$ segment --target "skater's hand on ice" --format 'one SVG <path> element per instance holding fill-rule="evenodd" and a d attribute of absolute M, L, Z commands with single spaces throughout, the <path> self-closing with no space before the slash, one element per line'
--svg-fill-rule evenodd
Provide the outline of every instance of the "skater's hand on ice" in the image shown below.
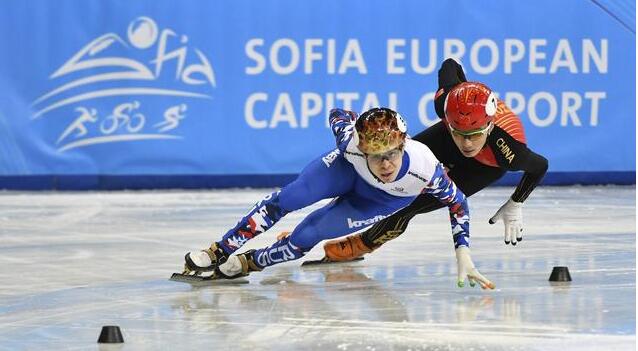
<path fill-rule="evenodd" d="M 465 286 L 465 278 L 467 278 L 471 287 L 474 287 L 478 281 L 478 283 L 482 289 L 494 289 L 495 285 L 481 274 L 475 267 L 472 261 L 469 248 L 465 246 L 459 246 L 456 250 L 458 277 L 457 284 L 460 288 Z"/>
<path fill-rule="evenodd" d="M 510 199 L 502 206 L 501 206 L 494 216 L 489 219 L 489 224 L 495 224 L 497 221 L 502 220 L 504 224 L 504 241 L 506 245 L 509 244 L 515 245 L 522 240 L 523 228 L 522 206 L 523 204 Z"/>

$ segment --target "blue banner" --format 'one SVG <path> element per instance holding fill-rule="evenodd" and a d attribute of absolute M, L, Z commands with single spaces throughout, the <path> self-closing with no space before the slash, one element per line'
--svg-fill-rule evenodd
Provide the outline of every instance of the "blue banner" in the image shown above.
<path fill-rule="evenodd" d="M 0 178 L 5 188 L 26 177 L 68 177 L 145 176 L 204 177 L 203 186 L 261 186 L 259 179 L 295 174 L 315 156 L 335 146 L 327 122 L 327 113 L 333 106 L 362 111 L 378 104 L 399 110 L 407 120 L 410 134 L 416 134 L 437 121 L 432 102 L 437 85 L 437 68 L 447 56 L 461 61 L 469 79 L 485 82 L 522 118 L 530 147 L 550 160 L 550 180 L 559 175 L 563 182 L 635 182 L 635 101 L 635 2 L 553 1 L 516 2 L 500 1 L 319 1 L 71 1 L 25 0 L 0 2 L 0 147 Z"/>

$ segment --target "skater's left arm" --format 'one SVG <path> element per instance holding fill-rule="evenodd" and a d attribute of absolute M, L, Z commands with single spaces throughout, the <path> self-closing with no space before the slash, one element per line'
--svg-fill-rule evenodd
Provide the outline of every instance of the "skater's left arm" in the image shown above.
<path fill-rule="evenodd" d="M 519 183 L 516 189 L 511 197 L 513 201 L 523 203 L 530 194 L 540 182 L 547 172 L 548 166 L 548 160 L 542 156 L 534 152 L 530 149 L 526 147 L 518 164 L 517 163 L 518 169 L 524 171 L 524 174 Z"/>
<path fill-rule="evenodd" d="M 466 196 L 463 193 L 447 175 L 441 163 L 437 163 L 434 173 L 424 192 L 431 194 L 444 204 L 448 206 L 449 210 L 454 243 L 457 261 L 457 286 L 464 287 L 466 277 L 473 288 L 477 282 L 484 289 L 494 289 L 495 285 L 481 274 L 475 267 L 470 255 L 469 244 L 469 209 Z"/>
<path fill-rule="evenodd" d="M 528 148 L 527 145 L 515 139 L 510 135 L 496 126 L 489 137 L 495 142 L 494 152 L 495 157 L 500 166 L 509 171 L 524 171 L 524 174 L 514 192 L 504 205 L 500 207 L 493 217 L 490 218 L 489 223 L 493 224 L 500 220 L 503 220 L 505 230 L 504 239 L 505 244 L 510 244 L 515 245 L 522 240 L 523 228 L 522 206 L 524 202 L 530 194 L 540 182 L 546 173 L 548 168 L 548 163 L 547 159 Z"/>

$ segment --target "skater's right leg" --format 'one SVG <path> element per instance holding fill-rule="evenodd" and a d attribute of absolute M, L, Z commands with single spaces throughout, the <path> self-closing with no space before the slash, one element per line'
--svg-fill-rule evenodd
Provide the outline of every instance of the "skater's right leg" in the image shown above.
<path fill-rule="evenodd" d="M 305 167 L 297 178 L 279 191 L 267 196 L 253 207 L 249 213 L 241 219 L 235 227 L 226 233 L 217 244 L 227 253 L 233 253 L 251 239 L 269 229 L 288 213 L 305 207 L 323 199 L 333 198 L 345 193 L 351 189 L 354 183 L 355 175 L 354 170 L 343 157 L 338 157 L 331 162 L 326 162 L 327 153 L 318 158 Z"/>
<path fill-rule="evenodd" d="M 214 271 L 217 266 L 225 262 L 231 254 L 241 247 L 249 240 L 255 236 L 267 230 L 289 212 L 280 205 L 280 192 L 276 192 L 268 195 L 254 206 L 237 224 L 237 225 L 226 233 L 220 241 L 212 243 L 210 248 L 204 250 L 188 252 L 185 256 L 185 272 L 205 272 Z"/>
<path fill-rule="evenodd" d="M 281 235 L 276 242 L 267 247 L 255 250 L 251 250 L 242 254 L 229 258 L 227 262 L 219 266 L 217 271 L 221 271 L 221 276 L 225 278 L 237 277 L 255 270 L 261 270 L 266 267 L 301 258 L 320 241 L 355 232 L 358 228 L 351 223 L 363 220 L 381 218 L 390 214 L 402 207 L 408 205 L 411 198 L 392 197 L 366 184 L 359 188 L 370 188 L 377 197 L 373 198 L 360 196 L 355 193 L 349 193 L 336 199 L 325 206 L 312 212 L 298 225 L 290 235 Z M 374 200 L 384 196 L 388 196 L 388 203 Z"/>
<path fill-rule="evenodd" d="M 323 199 L 336 197 L 347 192 L 352 188 L 356 175 L 354 170 L 344 158 L 335 151 L 325 154 L 316 159 L 304 168 L 296 180 L 286 186 L 279 191 L 267 196 L 259 202 L 230 230 L 218 242 L 214 242 L 209 249 L 187 253 L 185 258 L 186 262 L 185 270 L 197 272 L 212 271 L 249 240 L 269 229 L 288 213 L 307 206 Z M 326 156 L 336 153 L 336 158 Z"/>

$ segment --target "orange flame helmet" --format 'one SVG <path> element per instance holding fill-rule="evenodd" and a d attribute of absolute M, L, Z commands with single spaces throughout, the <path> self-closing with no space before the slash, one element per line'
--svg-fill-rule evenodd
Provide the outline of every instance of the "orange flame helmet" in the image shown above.
<path fill-rule="evenodd" d="M 360 151 L 366 154 L 378 154 L 383 153 L 401 146 L 404 144 L 407 133 L 407 126 L 403 118 L 399 113 L 388 108 L 372 108 L 361 115 L 357 120 L 355 124 L 355 141 Z"/>
<path fill-rule="evenodd" d="M 496 113 L 497 107 L 497 101 L 496 97 L 490 88 L 481 83 L 475 82 L 462 82 L 451 89 L 446 98 L 445 103 L 445 115 L 447 123 L 453 128 L 460 131 L 470 131 L 482 128 L 492 121 Z"/>

